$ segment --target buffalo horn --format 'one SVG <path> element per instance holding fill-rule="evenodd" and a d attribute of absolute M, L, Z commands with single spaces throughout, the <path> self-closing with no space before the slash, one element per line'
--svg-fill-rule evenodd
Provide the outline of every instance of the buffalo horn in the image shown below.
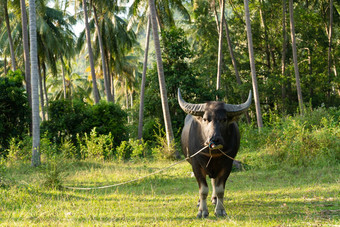
<path fill-rule="evenodd" d="M 205 108 L 205 104 L 194 104 L 188 103 L 184 101 L 181 95 L 180 89 L 178 89 L 178 101 L 180 106 L 185 113 L 190 114 L 196 116 L 202 116 L 204 113 Z"/>
<path fill-rule="evenodd" d="M 252 100 L 252 93 L 250 89 L 247 101 L 245 103 L 237 105 L 229 104 L 225 104 L 225 106 L 224 107 L 227 112 L 227 115 L 231 117 L 233 117 L 239 115 L 243 113 L 250 107 Z"/>

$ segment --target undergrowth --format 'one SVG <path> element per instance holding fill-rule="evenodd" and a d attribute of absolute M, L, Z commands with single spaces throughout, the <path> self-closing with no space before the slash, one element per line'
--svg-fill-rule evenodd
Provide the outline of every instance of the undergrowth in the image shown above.
<path fill-rule="evenodd" d="M 248 166 L 255 168 L 261 168 L 265 169 L 272 168 L 276 169 L 285 166 L 291 167 L 292 166 L 302 167 L 319 165 L 322 166 L 328 166 L 340 162 L 340 110 L 335 108 L 327 110 L 324 108 L 319 108 L 315 110 L 309 110 L 302 116 L 287 117 L 271 122 L 271 126 L 266 126 L 259 132 L 257 128 L 247 127 L 245 124 L 240 126 L 242 132 L 241 139 L 241 149 L 238 158 Z"/>

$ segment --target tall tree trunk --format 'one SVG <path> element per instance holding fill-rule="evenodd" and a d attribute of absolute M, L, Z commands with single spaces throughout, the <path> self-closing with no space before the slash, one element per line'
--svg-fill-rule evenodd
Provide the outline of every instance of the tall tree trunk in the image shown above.
<path fill-rule="evenodd" d="M 46 82 L 46 66 L 44 62 L 42 63 L 43 79 L 43 84 L 45 97 L 46 105 L 46 110 L 47 108 L 46 115 L 47 113 L 46 117 L 48 118 L 46 118 L 48 121 L 49 117 L 48 112 L 49 105 L 48 96 Z"/>
<path fill-rule="evenodd" d="M 234 69 L 236 78 L 238 84 L 241 85 L 241 80 L 239 74 L 238 68 L 237 66 L 237 62 L 234 55 L 233 46 L 230 37 L 230 35 L 228 25 L 225 16 L 222 19 L 223 25 L 226 33 L 226 37 L 228 45 L 228 47 L 230 55 Z"/>
<path fill-rule="evenodd" d="M 254 97 L 256 110 L 257 122 L 259 128 L 260 130 L 263 126 L 262 117 L 260 105 L 259 95 L 257 82 L 255 64 L 254 53 L 253 48 L 252 35 L 251 28 L 249 11 L 248 0 L 244 0 L 245 13 L 246 25 L 248 44 L 248 48 L 250 61 L 250 65 L 252 77 L 252 82 L 254 93 Z"/>
<path fill-rule="evenodd" d="M 228 45 L 228 48 L 234 69 L 237 83 L 240 85 L 242 84 L 239 73 L 237 65 L 237 62 L 234 55 L 233 46 L 231 41 L 230 36 L 228 25 L 226 20 L 225 15 L 222 18 L 222 22 L 226 33 L 226 37 Z M 248 111 L 244 114 L 246 115 L 247 123 L 250 124 L 251 122 L 251 120 Z M 242 100 L 243 99 L 243 95 L 241 95 Z M 221 4 L 221 0 L 220 0 L 220 4 Z"/>
<path fill-rule="evenodd" d="M 7 4 L 7 0 L 6 0 L 3 2 L 4 6 L 4 10 L 6 26 L 7 30 L 9 43 L 10 47 L 11 57 L 11 63 L 13 71 L 17 70 L 16 69 L 15 51 L 14 49 L 13 42 L 12 38 L 10 25 L 8 11 Z"/>
<path fill-rule="evenodd" d="M 39 80 L 40 96 L 41 109 L 42 115 L 42 121 L 45 121 L 46 120 L 45 117 L 44 99 L 43 84 L 42 80 L 41 67 L 41 63 L 39 57 L 38 59 L 38 68 Z"/>
<path fill-rule="evenodd" d="M 115 96 L 114 85 L 114 81 L 111 69 L 110 62 L 110 55 L 109 51 L 107 51 L 106 58 L 106 63 L 108 67 L 108 80 L 110 88 L 110 94 L 112 98 L 112 101 L 114 104 L 115 100 Z"/>
<path fill-rule="evenodd" d="M 104 84 L 106 96 L 106 98 L 108 102 L 112 102 L 112 98 L 111 93 L 109 88 L 110 88 L 109 84 L 107 71 L 105 61 L 104 48 L 103 46 L 101 33 L 99 27 L 97 12 L 96 7 L 93 5 L 92 4 L 94 15 L 95 24 L 97 33 L 100 50 L 101 57 L 102 63 L 102 67 L 104 80 Z"/>
<path fill-rule="evenodd" d="M 218 56 L 218 60 L 217 73 L 217 77 L 216 90 L 218 90 L 220 89 L 222 65 L 223 55 L 222 51 L 223 47 L 223 23 L 220 23 L 219 30 L 219 39 Z M 220 8 L 221 12 L 221 18 L 224 18 L 225 4 L 225 0 L 221 0 Z"/>
<path fill-rule="evenodd" d="M 5 55 L 4 60 L 4 73 L 6 77 L 7 73 L 7 66 L 6 68 L 7 64 L 7 59 Z"/>
<path fill-rule="evenodd" d="M 161 55 L 160 43 L 159 38 L 157 23 L 156 19 L 156 15 L 155 0 L 149 0 L 149 8 L 150 10 L 153 33 L 155 48 L 158 74 L 160 89 L 162 107 L 163 113 L 166 132 L 167 141 L 169 150 L 174 141 L 174 137 L 173 133 L 171 120 L 168 103 L 167 94 L 164 75 L 163 66 Z M 176 153 L 176 157 L 179 157 L 179 154 L 177 150 Z"/>
<path fill-rule="evenodd" d="M 328 80 L 330 86 L 331 84 L 332 79 L 331 76 L 331 67 L 332 55 L 331 57 L 332 42 L 333 24 L 333 0 L 330 0 L 329 3 L 330 19 L 329 24 L 328 39 L 329 43 L 328 50 Z M 330 87 L 327 93 L 328 99 L 330 102 L 331 91 L 331 87 Z"/>
<path fill-rule="evenodd" d="M 96 80 L 96 76 L 95 72 L 93 54 L 92 50 L 91 41 L 90 30 L 88 21 L 87 8 L 86 0 L 84 0 L 82 1 L 84 12 L 85 23 L 86 37 L 88 49 L 89 57 L 91 72 L 93 87 L 93 91 L 95 105 L 99 103 L 99 93 Z"/>
<path fill-rule="evenodd" d="M 298 67 L 297 54 L 296 42 L 295 35 L 294 19 L 293 14 L 293 0 L 289 0 L 290 21 L 290 26 L 291 34 L 292 46 L 293 56 L 295 75 L 296 79 L 296 83 L 298 99 L 299 104 L 300 112 L 302 115 L 304 113 L 303 106 L 303 101 L 301 88 L 300 81 L 299 71 Z"/>
<path fill-rule="evenodd" d="M 149 44 L 150 36 L 150 23 L 151 23 L 150 19 L 150 15 L 149 14 L 148 19 L 146 31 L 146 38 L 145 49 L 143 66 L 143 70 L 141 86 L 140 102 L 139 111 L 139 115 L 138 134 L 138 138 L 139 140 L 142 139 L 143 133 L 143 125 L 144 105 L 144 98 L 145 88 L 146 76 L 148 57 Z"/>
<path fill-rule="evenodd" d="M 260 13 L 261 21 L 261 25 L 264 30 L 264 34 L 265 48 L 267 62 L 267 66 L 270 70 L 271 69 L 270 56 L 270 48 L 268 36 L 266 23 L 265 21 L 263 9 L 263 4 L 262 0 L 260 0 Z"/>
<path fill-rule="evenodd" d="M 219 33 L 219 28 L 220 30 L 219 26 L 220 27 L 217 13 L 215 0 L 212 0 L 210 6 L 212 11 L 213 11 L 215 19 L 217 29 L 218 35 Z"/>
<path fill-rule="evenodd" d="M 64 60 L 63 62 L 63 58 L 60 54 L 61 65 L 62 69 L 62 73 L 63 87 L 63 94 L 65 101 L 67 97 L 66 84 L 65 71 Z"/>
<path fill-rule="evenodd" d="M 32 101 L 32 124 L 33 128 L 32 132 L 33 134 L 32 149 L 32 160 L 31 165 L 34 167 L 41 165 L 40 154 L 40 130 L 39 107 L 39 96 L 38 92 L 39 82 L 38 68 L 37 47 L 37 43 L 36 20 L 36 11 L 35 0 L 29 0 L 29 13 L 30 45 L 31 49 L 30 50 L 31 72 L 31 79 Z"/>
<path fill-rule="evenodd" d="M 25 73 L 26 89 L 28 98 L 28 102 L 31 109 L 32 106 L 31 89 L 31 83 L 30 66 L 29 47 L 28 43 L 28 39 L 27 20 L 27 16 L 25 0 L 20 0 L 21 15 L 22 29 L 23 49 L 24 55 Z"/>
<path fill-rule="evenodd" d="M 282 48 L 282 53 L 281 66 L 282 80 L 281 85 L 281 89 L 283 105 L 285 104 L 286 95 L 285 74 L 286 66 L 285 62 L 287 49 L 287 41 L 286 22 L 286 0 L 282 0 L 283 9 L 282 12 L 282 33 L 283 37 Z"/>

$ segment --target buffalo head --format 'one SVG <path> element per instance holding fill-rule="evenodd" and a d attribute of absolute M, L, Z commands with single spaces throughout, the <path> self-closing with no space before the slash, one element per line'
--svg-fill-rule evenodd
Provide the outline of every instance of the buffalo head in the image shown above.
<path fill-rule="evenodd" d="M 225 146 L 225 138 L 228 138 L 228 131 L 227 129 L 231 123 L 237 121 L 240 116 L 248 109 L 251 104 L 252 95 L 250 90 L 246 103 L 241 104 L 237 105 L 227 104 L 223 102 L 217 101 L 212 101 L 201 104 L 193 104 L 185 102 L 183 99 L 180 92 L 180 89 L 178 89 L 178 98 L 179 104 L 183 111 L 188 114 L 194 116 L 194 120 L 198 122 L 201 125 L 200 130 L 201 138 L 203 139 L 204 145 L 210 145 L 210 149 L 213 149 L 215 145 L 220 145 Z"/>

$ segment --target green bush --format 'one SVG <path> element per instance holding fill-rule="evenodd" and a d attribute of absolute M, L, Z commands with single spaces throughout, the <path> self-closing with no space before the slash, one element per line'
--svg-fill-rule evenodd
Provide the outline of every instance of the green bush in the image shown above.
<path fill-rule="evenodd" d="M 338 117 L 340 110 L 330 110 L 323 108 L 319 108 L 315 110 L 307 110 L 304 116 L 287 117 L 280 120 L 273 127 L 266 127 L 260 132 L 246 126 L 242 125 L 241 148 L 239 159 L 247 165 L 257 168 L 279 168 L 285 166 L 291 167 L 296 166 L 301 167 L 317 165 L 324 166 L 340 163 L 340 125 Z"/>
<path fill-rule="evenodd" d="M 7 159 L 10 161 L 18 161 L 20 160 L 25 161 L 29 161 L 31 157 L 32 149 L 32 141 L 31 137 L 27 136 L 21 139 L 15 138 L 10 139 L 9 148 L 6 150 L 8 155 L 7 154 Z"/>
<path fill-rule="evenodd" d="M 79 136 L 77 136 L 78 140 L 78 143 L 80 147 L 80 151 L 81 157 L 82 159 L 89 158 L 102 160 L 105 159 L 112 157 L 113 151 L 113 139 L 111 133 L 107 135 L 98 135 L 95 128 L 94 127 L 89 136 L 88 136 L 86 132 L 84 136 L 81 140 Z"/>
<path fill-rule="evenodd" d="M 5 159 L 2 157 L 0 157 L 0 188 L 2 187 L 6 187 L 8 184 L 6 177 L 5 179 L 5 174 L 7 171 L 7 169 L 5 163 Z"/>
<path fill-rule="evenodd" d="M 148 144 L 143 141 L 145 140 L 141 140 L 131 139 L 128 141 L 123 141 L 116 149 L 116 158 L 120 161 L 126 160 L 130 159 L 137 160 L 141 158 L 146 158 L 149 154 L 147 153 L 148 149 Z"/>
<path fill-rule="evenodd" d="M 30 123 L 30 110 L 27 97 L 25 90 L 23 86 L 23 77 L 19 69 L 15 72 L 11 71 L 4 77 L 0 77 L 0 155 L 3 154 L 7 155 L 7 152 L 5 152 L 9 147 L 10 140 L 14 137 L 17 138 L 22 138 L 28 132 Z"/>
<path fill-rule="evenodd" d="M 85 137 L 85 142 L 95 138 L 91 137 L 94 127 L 96 134 L 109 136 L 113 147 L 118 146 L 122 141 L 127 139 L 127 132 L 126 119 L 127 115 L 117 104 L 109 103 L 103 101 L 96 105 L 92 106 L 78 100 L 70 101 L 72 100 L 58 100 L 50 103 L 49 108 L 49 120 L 42 123 L 41 129 L 42 133 L 46 133 L 48 139 L 59 146 L 57 147 L 67 146 L 70 150 L 66 156 L 78 157 L 86 157 L 83 155 L 88 155 L 80 146 L 84 141 L 80 138 Z M 93 151 L 89 151 L 89 155 L 98 156 Z M 74 147 L 78 148 L 78 153 L 75 154 Z M 72 142 L 75 147 L 71 146 L 70 142 Z M 103 154 L 105 158 L 107 158 L 107 154 Z M 90 138 L 86 137 L 90 135 Z M 105 137 L 106 140 L 109 137 Z M 97 137 L 103 139 L 99 136 Z"/>

